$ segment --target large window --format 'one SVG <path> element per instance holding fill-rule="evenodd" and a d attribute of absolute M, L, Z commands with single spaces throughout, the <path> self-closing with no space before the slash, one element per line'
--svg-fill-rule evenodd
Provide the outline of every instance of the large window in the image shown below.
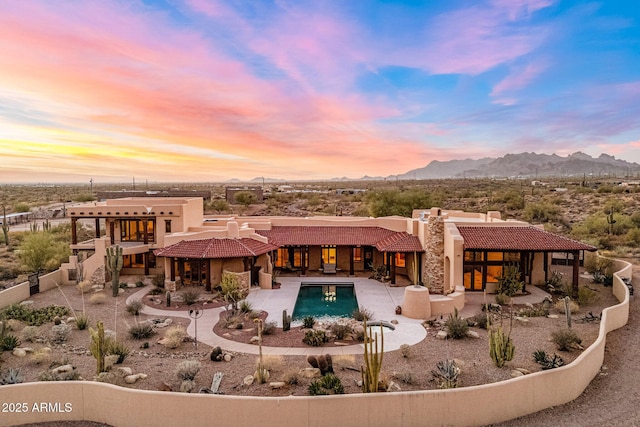
<path fill-rule="evenodd" d="M 323 265 L 326 264 L 336 264 L 337 258 L 337 253 L 336 246 L 322 246 L 322 261 Z"/>
<path fill-rule="evenodd" d="M 145 230 L 144 225 L 146 221 L 147 242 L 155 242 L 155 220 L 153 219 L 144 220 L 138 219 L 124 219 L 120 221 L 121 237 L 121 241 L 143 242 L 145 239 Z"/>
<path fill-rule="evenodd" d="M 144 254 L 133 254 L 131 255 L 123 255 L 123 268 L 144 268 Z M 153 253 L 149 253 L 149 268 L 155 268 L 155 257 Z"/>
<path fill-rule="evenodd" d="M 361 262 L 362 260 L 362 247 L 358 246 L 353 248 L 353 261 L 356 262 Z"/>
<path fill-rule="evenodd" d="M 284 247 L 278 249 L 276 256 L 275 267 L 286 268 L 290 269 L 302 267 L 302 256 L 305 249 L 304 247 Z M 308 256 L 305 256 L 305 267 L 308 267 Z"/>
<path fill-rule="evenodd" d="M 521 256 L 520 252 L 503 252 L 481 251 L 465 251 L 464 256 L 463 278 L 465 288 L 469 290 L 475 290 L 480 291 L 486 288 L 487 283 L 498 283 L 499 279 L 503 274 L 505 265 L 510 264 L 515 264 L 519 265 Z"/>

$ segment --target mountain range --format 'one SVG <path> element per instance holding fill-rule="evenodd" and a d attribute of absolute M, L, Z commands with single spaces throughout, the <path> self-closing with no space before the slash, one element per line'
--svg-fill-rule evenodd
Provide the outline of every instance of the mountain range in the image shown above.
<path fill-rule="evenodd" d="M 640 165 L 636 163 L 631 163 L 603 153 L 599 157 L 595 158 L 581 152 L 577 152 L 564 157 L 553 154 L 549 155 L 524 152 L 517 154 L 507 154 L 503 157 L 444 161 L 434 160 L 426 166 L 392 177 L 398 179 L 430 179 L 453 178 L 529 177 L 570 176 L 626 176 L 640 173 Z"/>
<path fill-rule="evenodd" d="M 402 174 L 386 176 L 365 176 L 358 178 L 336 177 L 328 181 L 365 181 L 398 179 L 402 180 L 421 179 L 472 178 L 507 178 L 511 177 L 532 178 L 571 176 L 606 176 L 619 177 L 640 175 L 640 164 L 628 162 L 603 153 L 597 159 L 581 152 L 577 152 L 564 157 L 554 154 L 541 154 L 525 152 L 516 154 L 509 154 L 496 158 L 487 157 L 479 159 L 472 159 L 441 161 L 436 160 L 432 161 L 425 167 L 414 169 Z M 290 180 L 277 178 L 257 177 L 248 182 L 252 184 L 273 183 L 285 183 Z M 231 179 L 226 183 L 241 183 L 239 179 Z"/>

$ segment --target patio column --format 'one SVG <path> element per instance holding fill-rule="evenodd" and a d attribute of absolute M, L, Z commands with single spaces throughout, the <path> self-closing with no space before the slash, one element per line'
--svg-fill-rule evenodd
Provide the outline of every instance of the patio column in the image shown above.
<path fill-rule="evenodd" d="M 544 252 L 543 253 L 543 263 L 544 273 L 545 283 L 548 279 L 548 252 L 546 251 Z"/>
<path fill-rule="evenodd" d="M 171 281 L 175 281 L 176 279 L 175 271 L 176 263 L 176 258 L 174 257 L 172 257 L 170 261 L 170 279 Z"/>
<path fill-rule="evenodd" d="M 391 278 L 391 283 L 392 285 L 396 284 L 396 264 L 395 266 L 396 253 L 390 253 L 391 259 L 391 274 L 390 272 Z"/>
<path fill-rule="evenodd" d="M 150 273 L 149 272 L 149 252 L 147 252 L 143 254 L 144 266 L 144 273 L 147 277 Z"/>
<path fill-rule="evenodd" d="M 349 263 L 350 261 L 349 275 L 353 276 L 354 274 L 354 257 L 353 253 L 354 249 L 354 246 L 349 246 Z"/>
<path fill-rule="evenodd" d="M 143 228 L 143 242 L 144 244 L 148 244 L 148 221 L 145 219 L 142 220 Z"/>
<path fill-rule="evenodd" d="M 306 266 L 308 254 L 308 246 L 303 246 L 301 249 L 301 275 L 304 276 L 306 275 Z"/>
<path fill-rule="evenodd" d="M 76 217 L 72 217 L 71 220 L 71 230 L 72 244 L 74 245 L 78 243 L 77 240 L 77 219 Z"/>
<path fill-rule="evenodd" d="M 205 290 L 209 292 L 212 290 L 211 283 L 211 260 L 206 258 L 205 263 L 206 261 L 205 268 L 205 276 L 206 274 L 205 281 Z"/>
<path fill-rule="evenodd" d="M 100 238 L 100 218 L 95 218 L 95 235 L 96 239 Z"/>
<path fill-rule="evenodd" d="M 109 223 L 110 242 L 112 246 L 113 245 L 115 244 L 115 220 L 112 219 Z"/>
<path fill-rule="evenodd" d="M 579 282 L 579 251 L 572 251 L 573 259 L 573 269 L 572 288 L 573 298 L 578 298 Z"/>

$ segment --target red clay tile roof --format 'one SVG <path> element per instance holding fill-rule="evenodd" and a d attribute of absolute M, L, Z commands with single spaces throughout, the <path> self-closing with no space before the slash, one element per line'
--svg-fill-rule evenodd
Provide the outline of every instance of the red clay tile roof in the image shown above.
<path fill-rule="evenodd" d="M 279 246 L 294 245 L 302 245 L 317 246 L 321 245 L 354 246 L 362 245 L 367 246 L 375 246 L 382 245 L 377 249 L 389 252 L 396 251 L 400 252 L 423 251 L 417 236 L 412 236 L 405 232 L 397 232 L 380 227 L 362 226 L 275 226 L 268 230 L 256 230 L 257 233 L 267 237 L 270 242 Z"/>
<path fill-rule="evenodd" d="M 381 252 L 422 252 L 424 251 L 418 237 L 409 234 L 405 232 L 400 233 L 396 233 L 376 243 L 376 248 Z"/>
<path fill-rule="evenodd" d="M 248 238 L 235 239 L 225 238 L 221 239 L 215 238 L 210 239 L 192 240 L 186 240 L 154 251 L 155 255 L 161 257 L 192 258 L 212 259 L 223 258 L 249 257 L 264 254 L 278 248 L 271 244 Z"/>
<path fill-rule="evenodd" d="M 493 227 L 461 226 L 457 226 L 459 231 L 464 240 L 464 248 L 470 250 L 479 249 L 508 251 L 513 250 L 542 251 L 554 251 L 558 252 L 582 250 L 595 251 L 595 247 L 567 238 L 548 232 L 532 226 L 517 226 L 511 227 L 507 226 Z"/>

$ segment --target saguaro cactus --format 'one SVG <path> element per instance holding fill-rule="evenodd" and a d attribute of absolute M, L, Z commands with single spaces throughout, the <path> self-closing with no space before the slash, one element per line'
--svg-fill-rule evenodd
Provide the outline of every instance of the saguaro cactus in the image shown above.
<path fill-rule="evenodd" d="M 97 321 L 97 329 L 89 328 L 90 333 L 92 342 L 90 344 L 90 351 L 92 355 L 93 355 L 97 362 L 97 366 L 96 373 L 99 374 L 105 371 L 105 359 L 107 343 L 104 332 L 104 326 L 102 321 Z"/>
<path fill-rule="evenodd" d="M 287 310 L 285 309 L 282 314 L 283 318 L 283 331 L 289 331 L 291 326 L 291 316 L 287 314 Z"/>
<path fill-rule="evenodd" d="M 122 247 L 118 245 L 114 245 L 110 247 L 106 248 L 107 260 L 106 266 L 112 277 L 112 294 L 114 297 L 118 296 L 119 290 L 119 282 L 120 272 L 123 266 L 123 262 Z"/>
<path fill-rule="evenodd" d="M 378 338 L 377 333 L 371 339 L 371 332 L 368 328 L 365 319 L 364 324 L 364 360 L 365 366 L 361 367 L 362 383 L 362 391 L 365 393 L 372 393 L 378 391 L 379 383 L 379 376 L 382 364 L 384 349 L 383 325 L 380 325 L 380 344 L 378 347 L 377 338 Z"/>
<path fill-rule="evenodd" d="M 9 246 L 9 225 L 7 219 L 6 212 L 6 208 L 7 207 L 3 206 L 3 216 L 2 229 L 4 236 L 4 242 L 6 246 Z"/>

